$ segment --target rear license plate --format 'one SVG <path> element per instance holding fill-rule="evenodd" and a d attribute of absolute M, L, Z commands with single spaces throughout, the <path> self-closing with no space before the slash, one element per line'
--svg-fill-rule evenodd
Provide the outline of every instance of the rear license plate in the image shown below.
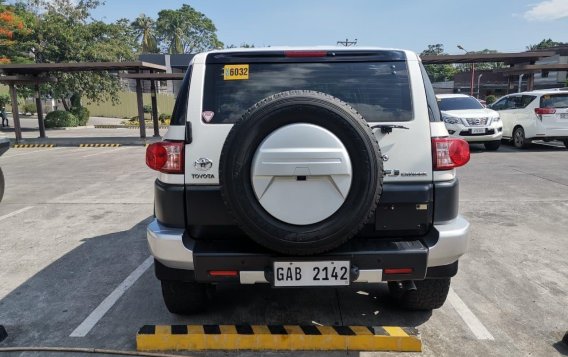
<path fill-rule="evenodd" d="M 318 286 L 348 286 L 350 282 L 349 279 L 350 265 L 350 261 L 304 261 L 284 262 L 274 262 L 274 287 L 281 287 Z"/>
<path fill-rule="evenodd" d="M 561 119 L 568 119 L 568 113 L 562 113 L 560 114 L 559 114 Z"/>
<path fill-rule="evenodd" d="M 472 128 L 471 130 L 472 134 L 485 134 L 486 130 L 485 128 Z"/>

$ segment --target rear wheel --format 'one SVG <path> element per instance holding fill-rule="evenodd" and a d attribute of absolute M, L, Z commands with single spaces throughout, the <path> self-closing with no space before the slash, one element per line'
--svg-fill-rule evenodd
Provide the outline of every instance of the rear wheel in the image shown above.
<path fill-rule="evenodd" d="M 196 313 L 203 311 L 206 307 L 213 287 L 206 284 L 191 282 L 174 281 L 162 280 L 161 283 L 163 299 L 167 308 L 171 313 L 185 315 Z"/>
<path fill-rule="evenodd" d="M 513 140 L 514 146 L 520 149 L 522 149 L 526 148 L 530 145 L 530 141 L 526 139 L 524 129 L 521 127 L 516 127 L 513 133 Z"/>
<path fill-rule="evenodd" d="M 3 197 L 5 186 L 5 182 L 2 170 L 1 171 L 1 167 L 0 170 L 0 202 L 1 202 Z"/>
<path fill-rule="evenodd" d="M 495 141 L 489 142 L 484 143 L 486 150 L 490 151 L 494 151 L 498 150 L 501 144 L 501 143 L 500 139 L 499 141 Z"/>
<path fill-rule="evenodd" d="M 405 290 L 400 282 L 389 282 L 388 284 L 390 296 L 395 300 L 396 304 L 402 308 L 410 310 L 430 310 L 440 308 L 444 303 L 447 297 L 449 291 L 451 278 L 447 278 L 445 279 L 436 279 L 417 281 L 413 281 L 416 286 L 416 290 Z"/>

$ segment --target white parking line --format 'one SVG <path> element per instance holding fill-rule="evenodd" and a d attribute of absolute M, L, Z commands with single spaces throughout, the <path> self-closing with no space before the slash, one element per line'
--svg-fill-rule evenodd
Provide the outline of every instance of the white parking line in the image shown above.
<path fill-rule="evenodd" d="M 4 216 L 0 216 L 0 221 L 1 221 L 8 218 L 12 217 L 16 215 L 24 212 L 34 207 L 35 206 L 29 206 L 5 215 Z"/>
<path fill-rule="evenodd" d="M 85 337 L 98 322 L 112 307 L 122 296 L 145 272 L 153 263 L 153 257 L 150 256 L 141 264 L 114 290 L 94 309 L 91 313 L 70 335 L 70 337 Z"/>
<path fill-rule="evenodd" d="M 467 306 L 459 296 L 455 292 L 451 287 L 448 296 L 448 300 L 453 307 L 470 329 L 478 340 L 494 340 L 494 337 L 492 335 L 481 322 Z"/>

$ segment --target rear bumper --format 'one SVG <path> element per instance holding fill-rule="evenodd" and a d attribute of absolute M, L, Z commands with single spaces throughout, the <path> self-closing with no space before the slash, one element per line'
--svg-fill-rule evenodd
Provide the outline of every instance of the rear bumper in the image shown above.
<path fill-rule="evenodd" d="M 411 240 L 391 239 L 354 239 L 336 250 L 319 256 L 301 257 L 287 257 L 276 254 L 250 242 L 240 240 L 224 241 L 197 241 L 188 236 L 184 229 L 164 227 L 156 219 L 147 227 L 147 236 L 150 249 L 161 271 L 157 278 L 167 279 L 169 274 L 183 280 L 183 276 L 202 282 L 237 282 L 243 284 L 266 283 L 271 281 L 271 269 L 273 260 L 350 260 L 352 267 L 351 281 L 373 283 L 382 281 L 405 280 L 420 280 L 431 277 L 447 277 L 455 275 L 457 268 L 457 260 L 467 251 L 469 224 L 463 217 L 459 216 L 446 224 L 437 224 L 428 235 Z M 207 273 L 211 270 L 237 270 L 240 274 L 234 278 L 212 277 Z M 396 275 L 387 275 L 382 273 L 385 268 L 413 268 L 412 274 Z"/>

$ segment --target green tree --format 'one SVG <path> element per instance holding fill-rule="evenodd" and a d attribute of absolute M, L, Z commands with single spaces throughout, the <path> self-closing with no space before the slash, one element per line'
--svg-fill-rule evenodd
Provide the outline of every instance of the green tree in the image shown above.
<path fill-rule="evenodd" d="M 141 42 L 141 48 L 143 53 L 159 53 L 158 42 L 156 36 L 156 25 L 154 20 L 145 14 L 141 14 L 131 24 L 137 36 L 137 40 Z"/>
<path fill-rule="evenodd" d="M 84 62 L 109 61 L 122 61 L 134 59 L 137 46 L 136 36 L 128 20 L 123 19 L 116 22 L 108 24 L 101 21 L 91 21 L 89 12 L 101 3 L 96 0 L 28 0 L 27 5 L 29 9 L 36 9 L 36 24 L 33 35 L 33 42 L 30 47 L 35 63 Z M 61 98 L 66 110 L 82 105 L 81 100 L 84 96 L 89 102 L 112 101 L 118 104 L 118 93 L 121 88 L 120 79 L 114 74 L 107 72 L 80 72 L 76 73 L 55 73 L 51 74 L 58 79 L 57 83 L 45 85 L 45 89 L 54 97 Z"/>
<path fill-rule="evenodd" d="M 225 47 L 226 49 L 237 48 L 255 48 L 255 45 L 253 44 L 243 43 L 242 42 L 240 46 L 237 46 L 233 44 L 229 45 Z"/>
<path fill-rule="evenodd" d="M 536 50 L 549 48 L 558 46 L 563 45 L 568 45 L 568 43 L 558 42 L 551 40 L 553 39 L 547 38 L 549 39 L 544 39 L 537 44 L 532 44 L 526 47 L 528 51 L 532 51 Z"/>
<path fill-rule="evenodd" d="M 158 35 L 163 42 L 162 48 L 167 52 L 171 54 L 192 53 L 223 47 L 223 43 L 218 40 L 216 33 L 217 30 L 211 19 L 185 3 L 180 9 L 174 10 L 163 10 L 158 13 L 158 19 L 156 23 L 156 28 Z"/>
<path fill-rule="evenodd" d="M 432 82 L 438 82 L 443 81 L 452 80 L 455 75 L 458 71 L 456 67 L 450 64 L 427 64 L 425 68 Z M 444 52 L 444 48 L 443 44 L 435 44 L 433 45 L 428 45 L 428 48 L 426 50 L 422 51 L 421 56 L 429 56 L 448 55 Z"/>
<path fill-rule="evenodd" d="M 0 64 L 30 62 L 31 60 L 26 54 L 26 48 L 24 44 L 27 42 L 31 32 L 30 26 L 32 25 L 30 15 L 21 6 L 15 5 L 5 5 L 4 1 L 0 0 Z"/>

